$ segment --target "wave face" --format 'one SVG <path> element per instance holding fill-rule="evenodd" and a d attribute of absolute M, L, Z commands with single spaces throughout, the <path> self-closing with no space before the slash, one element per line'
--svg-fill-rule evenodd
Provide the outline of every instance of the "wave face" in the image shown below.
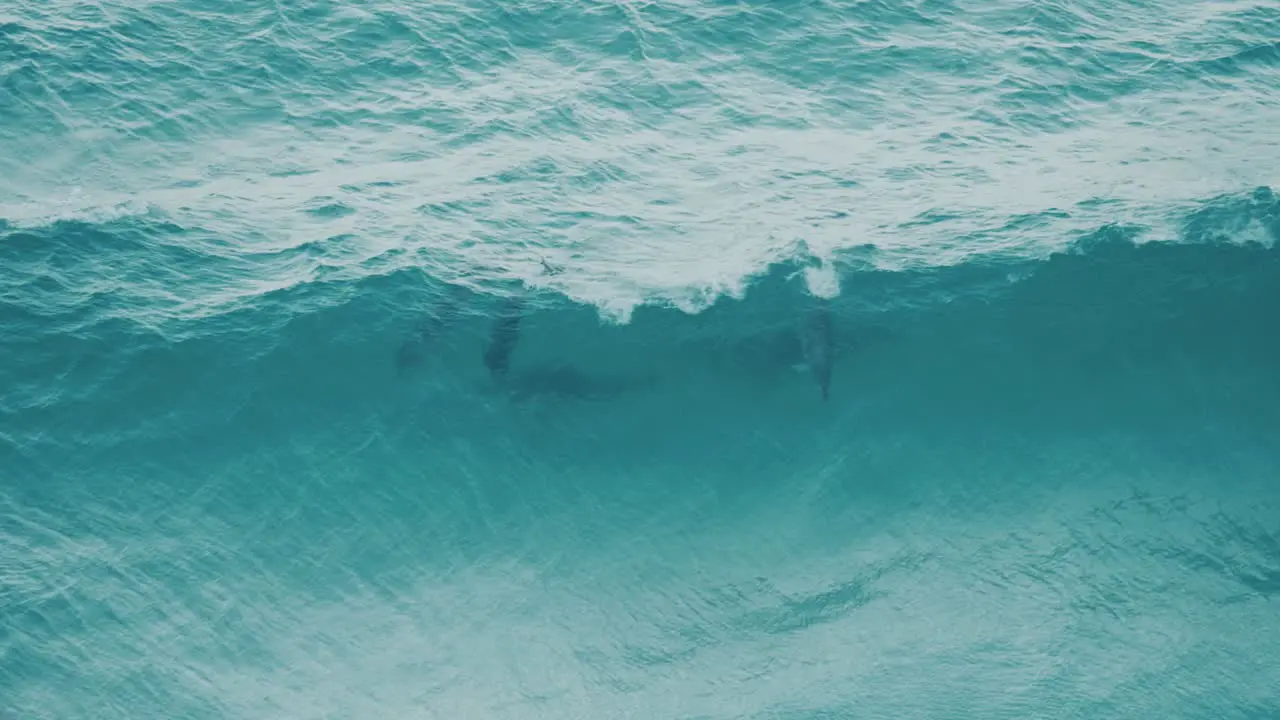
<path fill-rule="evenodd" d="M 1271 2 L 846 2 L 842 0 L 632 3 L 462 0 L 456 3 L 57 0 L 0 5 L 0 719 L 727 718 L 1269 718 L 1280 714 L 1280 332 L 1280 197 L 1280 13 Z"/>

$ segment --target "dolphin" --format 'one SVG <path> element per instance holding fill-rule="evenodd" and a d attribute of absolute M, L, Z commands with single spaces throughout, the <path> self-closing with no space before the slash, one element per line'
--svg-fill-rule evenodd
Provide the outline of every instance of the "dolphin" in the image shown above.
<path fill-rule="evenodd" d="M 650 385 L 655 378 L 647 376 L 612 376 L 587 373 L 566 362 L 554 362 L 535 365 L 512 372 L 504 378 L 506 390 L 512 400 L 521 401 L 540 396 L 552 396 L 566 399 L 590 401 L 600 401 L 612 399 L 631 391 Z"/>
<path fill-rule="evenodd" d="M 398 375 L 403 375 L 411 368 L 420 364 L 425 356 L 427 348 L 457 317 L 459 306 L 457 291 L 442 298 L 430 311 L 415 324 L 413 333 L 401 343 L 394 357 Z"/>
<path fill-rule="evenodd" d="M 829 399 L 834 350 L 834 334 L 830 308 L 828 302 L 820 297 L 813 307 L 801 318 L 799 333 L 804 359 L 810 373 L 819 386 L 824 402 Z"/>
<path fill-rule="evenodd" d="M 518 341 L 524 306 L 523 300 L 517 296 L 505 299 L 491 329 L 489 344 L 484 353 L 483 362 L 495 379 L 499 379 L 507 375 L 510 365 L 510 358 Z"/>

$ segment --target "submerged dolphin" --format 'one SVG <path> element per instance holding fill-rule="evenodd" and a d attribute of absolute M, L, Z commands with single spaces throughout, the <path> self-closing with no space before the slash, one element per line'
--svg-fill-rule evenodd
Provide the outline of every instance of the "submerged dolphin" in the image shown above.
<path fill-rule="evenodd" d="M 509 371 L 511 355 L 518 341 L 524 306 L 523 301 L 517 297 L 510 297 L 504 301 L 491 329 L 489 344 L 483 356 L 483 362 L 495 379 L 504 377 Z"/>
<path fill-rule="evenodd" d="M 814 306 L 802 319 L 799 329 L 799 333 L 804 359 L 810 373 L 820 387 L 823 400 L 828 400 L 832 375 L 834 348 L 834 336 L 832 319 L 828 302 L 824 299 L 819 298 Z"/>
<path fill-rule="evenodd" d="M 654 381 L 650 376 L 615 376 L 590 374 L 564 362 L 535 365 L 512 372 L 504 378 L 504 386 L 512 400 L 520 401 L 540 396 L 553 396 L 567 399 L 599 401 L 608 400 L 649 385 Z"/>
<path fill-rule="evenodd" d="M 420 364 L 425 356 L 427 347 L 456 319 L 459 306 L 459 300 L 456 292 L 443 298 L 415 325 L 413 334 L 402 342 L 395 355 L 395 362 L 398 374 L 403 375 L 411 368 Z"/>

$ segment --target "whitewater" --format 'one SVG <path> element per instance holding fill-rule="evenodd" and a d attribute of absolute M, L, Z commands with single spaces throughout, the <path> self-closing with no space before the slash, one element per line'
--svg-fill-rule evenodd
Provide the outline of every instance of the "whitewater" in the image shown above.
<path fill-rule="evenodd" d="M 455 0 L 433 3 L 380 0 L 0 0 L 0 720 L 747 719 L 753 720 L 1099 718 L 1253 720 L 1280 717 L 1280 176 L 1280 7 L 1272 0 L 900 0 Z"/>

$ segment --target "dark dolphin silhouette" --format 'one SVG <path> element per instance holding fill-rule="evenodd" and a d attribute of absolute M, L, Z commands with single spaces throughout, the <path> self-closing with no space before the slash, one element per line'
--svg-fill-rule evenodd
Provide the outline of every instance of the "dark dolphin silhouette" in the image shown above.
<path fill-rule="evenodd" d="M 820 387 L 823 400 L 829 399 L 834 357 L 834 331 L 830 308 L 826 299 L 818 298 L 813 307 L 802 317 L 799 332 L 804 359 L 810 373 Z"/>
<path fill-rule="evenodd" d="M 412 368 L 421 364 L 431 346 L 436 343 L 445 330 L 457 320 L 459 314 L 460 302 L 457 289 L 439 299 L 429 312 L 416 323 L 413 333 L 400 344 L 395 355 L 395 363 L 398 375 L 403 375 Z"/>
<path fill-rule="evenodd" d="M 504 377 L 509 372 L 511 356 L 519 339 L 520 327 L 523 315 L 524 303 L 520 297 L 511 297 L 504 300 L 490 332 L 489 344 L 484 353 L 483 360 L 491 375 L 496 379 Z"/>
<path fill-rule="evenodd" d="M 605 375 L 585 372 L 566 362 L 553 362 L 534 365 L 514 370 L 503 378 L 502 386 L 512 400 L 522 401 L 545 396 L 584 401 L 605 401 L 650 386 L 656 379 L 650 376 Z"/>

